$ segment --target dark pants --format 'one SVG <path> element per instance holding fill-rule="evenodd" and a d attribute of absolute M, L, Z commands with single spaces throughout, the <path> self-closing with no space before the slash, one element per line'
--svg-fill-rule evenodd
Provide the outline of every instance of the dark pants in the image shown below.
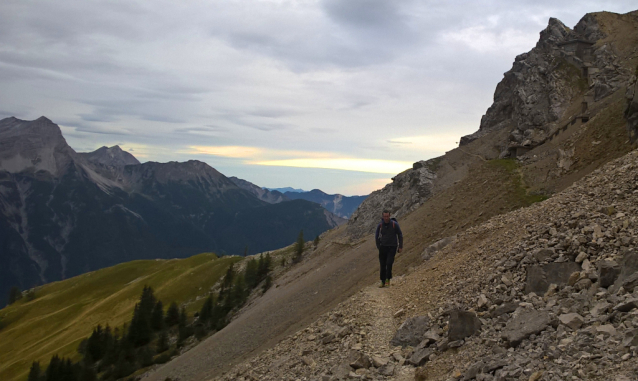
<path fill-rule="evenodd" d="M 395 256 L 397 250 L 397 246 L 379 246 L 380 277 L 381 281 L 392 279 L 392 268 Z"/>

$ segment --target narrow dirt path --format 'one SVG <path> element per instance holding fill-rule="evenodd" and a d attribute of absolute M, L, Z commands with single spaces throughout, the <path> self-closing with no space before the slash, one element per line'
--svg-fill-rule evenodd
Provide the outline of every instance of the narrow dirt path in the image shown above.
<path fill-rule="evenodd" d="M 371 332 L 368 338 L 368 344 L 370 348 L 374 348 L 374 354 L 383 357 L 393 352 L 394 348 L 389 344 L 398 327 L 399 323 L 395 320 L 394 315 L 397 311 L 396 302 L 400 296 L 400 289 L 395 286 L 380 289 L 376 282 L 375 285 L 364 288 L 362 293 L 364 298 L 366 307 L 371 315 L 369 323 L 372 327 Z M 400 366 L 396 368 L 393 380 L 402 381 L 414 380 L 414 374 L 415 368 L 410 366 Z"/>

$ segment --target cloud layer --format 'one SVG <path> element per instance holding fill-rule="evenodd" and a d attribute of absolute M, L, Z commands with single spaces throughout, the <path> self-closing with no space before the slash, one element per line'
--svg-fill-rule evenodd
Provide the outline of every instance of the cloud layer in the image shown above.
<path fill-rule="evenodd" d="M 4 0 L 0 6 L 0 115 L 32 120 L 43 114 L 62 126 L 66 138 L 77 151 L 92 150 L 104 145 L 117 144 L 134 149 L 142 159 L 160 161 L 200 158 L 226 174 L 239 176 L 264 186 L 293 186 L 331 191 L 368 193 L 389 177 L 386 169 L 359 177 L 347 173 L 382 167 L 377 161 L 406 164 L 439 155 L 453 147 L 460 136 L 477 130 L 481 116 L 490 104 L 494 88 L 517 55 L 533 47 L 551 15 L 572 26 L 587 12 L 606 10 L 624 13 L 636 7 L 633 1 L 582 1 L 572 5 L 546 0 L 513 2 L 497 1 L 473 2 L 460 1 L 366 0 L 152 1 L 100 1 L 62 0 L 56 2 Z M 332 170 L 313 170 L 309 179 L 287 166 L 292 164 Z M 236 147 L 221 154 L 198 151 L 189 147 Z M 330 153 L 330 158 L 316 158 L 317 153 Z M 257 153 L 268 152 L 270 156 L 262 159 Z M 289 152 L 305 153 L 290 158 Z M 328 159 L 347 161 L 329 164 Z"/>

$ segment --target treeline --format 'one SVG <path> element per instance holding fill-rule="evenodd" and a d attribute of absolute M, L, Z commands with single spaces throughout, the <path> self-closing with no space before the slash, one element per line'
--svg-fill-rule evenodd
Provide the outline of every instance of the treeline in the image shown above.
<path fill-rule="evenodd" d="M 139 369 L 155 364 L 165 363 L 178 354 L 186 339 L 194 335 L 197 339 L 201 339 L 210 333 L 221 329 L 228 324 L 232 312 L 243 306 L 251 292 L 261 284 L 264 292 L 272 285 L 270 272 L 271 264 L 270 254 L 260 256 L 259 261 L 253 258 L 249 259 L 243 272 L 238 272 L 231 263 L 222 281 L 220 291 L 216 294 L 211 293 L 205 301 L 200 311 L 190 318 L 185 309 L 172 302 L 165 313 L 163 303 L 155 297 L 153 289 L 145 285 L 139 300 L 134 309 L 131 321 L 121 329 L 113 329 L 99 325 L 93 329 L 91 336 L 81 342 L 77 351 L 83 356 L 79 362 L 73 363 L 70 359 L 53 356 L 46 370 L 42 370 L 39 362 L 33 362 L 27 381 L 83 381 L 116 380 L 128 377 Z"/>

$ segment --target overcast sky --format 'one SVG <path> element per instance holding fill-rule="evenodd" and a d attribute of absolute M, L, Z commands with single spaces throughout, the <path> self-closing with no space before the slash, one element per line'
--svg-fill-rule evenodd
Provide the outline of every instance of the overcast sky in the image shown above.
<path fill-rule="evenodd" d="M 11 116 L 31 120 L 43 115 L 60 125 L 66 140 L 77 151 L 83 152 L 117 144 L 143 161 L 203 160 L 228 176 L 236 176 L 266 187 L 318 188 L 330 193 L 366 194 L 388 183 L 391 177 L 418 161 L 438 156 L 455 147 L 461 136 L 476 131 L 503 73 L 510 69 L 516 55 L 531 50 L 550 17 L 556 17 L 572 28 L 585 13 L 605 10 L 622 13 L 638 8 L 635 1 L 412 1 L 408 0 L 220 1 L 59 0 L 55 1 L 1 0 L 0 5 L 0 118 Z"/>

